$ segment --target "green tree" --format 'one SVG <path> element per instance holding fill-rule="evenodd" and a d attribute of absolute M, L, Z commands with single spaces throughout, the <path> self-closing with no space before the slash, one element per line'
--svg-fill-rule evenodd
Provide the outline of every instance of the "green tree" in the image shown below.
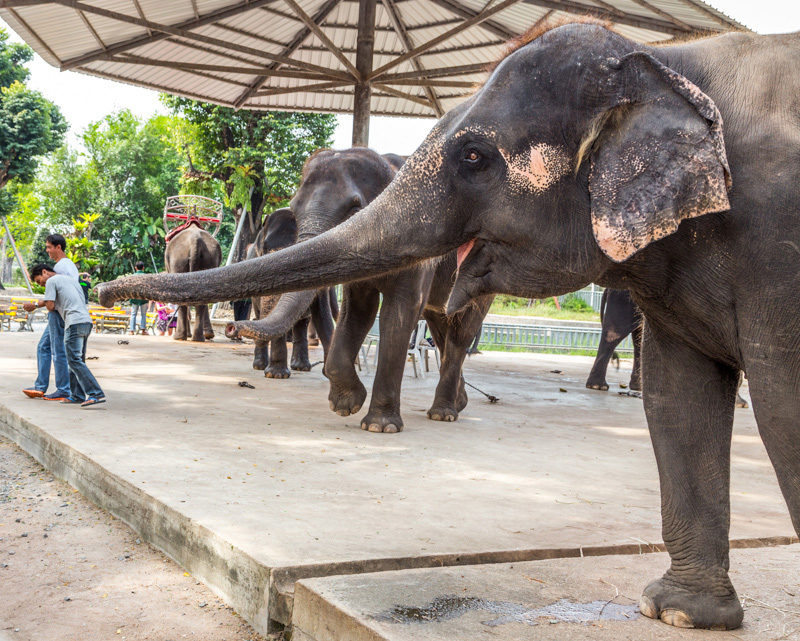
<path fill-rule="evenodd" d="M 25 85 L 29 72 L 23 65 L 32 59 L 32 50 L 25 45 L 8 43 L 8 34 L 0 28 L 0 190 L 14 177 L 23 183 L 33 180 L 40 157 L 60 147 L 67 129 L 67 124 L 57 107 L 38 92 L 28 89 Z"/>
<path fill-rule="evenodd" d="M 171 142 L 175 118 L 157 115 L 143 122 L 126 109 L 90 125 L 82 136 L 89 156 L 88 168 L 96 175 L 96 191 L 91 212 L 99 215 L 93 224 L 92 245 L 97 254 L 100 276 L 104 281 L 132 271 L 132 265 L 140 259 L 151 267 L 154 262 L 158 269 L 163 269 L 164 240 L 165 232 L 161 218 L 166 197 L 178 193 L 183 160 Z"/>
<path fill-rule="evenodd" d="M 178 114 L 195 127 L 192 140 L 185 141 L 191 148 L 193 178 L 184 182 L 188 193 L 202 193 L 188 189 L 196 189 L 203 180 L 218 181 L 223 185 L 226 204 L 234 210 L 237 223 L 245 204 L 249 216 L 234 256 L 237 261 L 242 259 L 246 247 L 255 237 L 262 215 L 286 203 L 297 188 L 305 160 L 317 149 L 330 146 L 336 123 L 335 116 L 307 113 L 238 111 L 228 108 L 170 95 L 162 95 L 161 100 L 174 114 Z"/>

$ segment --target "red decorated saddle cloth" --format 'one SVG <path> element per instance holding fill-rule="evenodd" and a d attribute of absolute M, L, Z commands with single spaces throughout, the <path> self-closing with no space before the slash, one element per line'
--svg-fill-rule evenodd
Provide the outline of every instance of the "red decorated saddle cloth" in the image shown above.
<path fill-rule="evenodd" d="M 202 224 L 197 218 L 193 217 L 186 222 L 182 224 L 170 231 L 168 233 L 165 238 L 165 242 L 168 243 L 176 236 L 181 232 L 188 228 L 189 226 L 193 225 L 197 226 L 201 231 L 203 228 Z"/>

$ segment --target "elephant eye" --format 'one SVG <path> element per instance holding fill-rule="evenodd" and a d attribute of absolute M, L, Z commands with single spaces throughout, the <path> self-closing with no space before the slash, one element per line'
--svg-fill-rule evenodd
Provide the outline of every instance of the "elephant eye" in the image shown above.
<path fill-rule="evenodd" d="M 463 165 L 472 170 L 477 170 L 482 168 L 486 157 L 478 150 L 473 147 L 468 147 L 463 151 L 461 156 Z"/>

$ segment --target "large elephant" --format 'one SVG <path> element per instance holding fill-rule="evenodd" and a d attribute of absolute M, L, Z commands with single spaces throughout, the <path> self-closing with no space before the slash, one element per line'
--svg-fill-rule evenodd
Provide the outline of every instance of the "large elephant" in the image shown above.
<path fill-rule="evenodd" d="M 166 271 L 173 274 L 200 271 L 219 267 L 222 260 L 221 247 L 217 241 L 197 224 L 191 224 L 174 235 L 169 235 L 164 257 Z M 207 304 L 196 304 L 195 309 L 195 320 L 191 332 L 191 340 L 201 342 L 214 337 Z M 177 311 L 177 325 L 173 338 L 177 340 L 185 340 L 189 337 L 190 315 L 188 305 L 180 305 Z"/>
<path fill-rule="evenodd" d="M 468 403 L 461 370 L 467 349 L 491 302 L 491 297 L 482 297 L 457 317 L 448 319 L 444 313 L 456 266 L 456 256 L 453 252 L 440 260 L 424 262 L 384 277 L 362 280 L 344 287 L 341 313 L 324 369 L 330 383 L 329 403 L 332 410 L 343 417 L 360 412 L 368 393 L 356 373 L 354 364 L 366 335 L 373 323 L 382 297 L 379 327 L 378 363 L 369 410 L 361 422 L 362 428 L 374 432 L 397 432 L 403 429 L 400 407 L 400 391 L 410 337 L 422 314 L 426 318 L 435 341 L 442 353 L 441 373 L 434 400 L 427 416 L 434 420 L 453 421 Z M 383 156 L 363 147 L 347 150 L 318 152 L 307 162 L 300 187 L 291 202 L 291 209 L 297 219 L 300 241 L 305 241 L 343 222 L 374 199 L 391 182 L 404 159 L 392 154 Z M 313 290 L 287 295 L 264 321 L 235 323 L 240 334 L 262 340 L 286 330 L 285 322 L 273 320 L 279 313 L 293 319 Z M 283 300 L 291 300 L 288 296 L 295 296 L 294 312 L 289 304 L 280 312 Z"/>
<path fill-rule="evenodd" d="M 459 249 L 459 273 L 447 306 L 452 314 L 480 293 L 497 292 L 537 298 L 576 290 L 590 283 L 629 291 L 645 317 L 642 369 L 644 404 L 660 476 L 663 538 L 672 559 L 668 572 L 645 589 L 640 605 L 643 614 L 679 626 L 730 630 L 740 625 L 744 613 L 729 577 L 730 455 L 736 385 L 740 370 L 747 372 L 756 420 L 796 530 L 800 531 L 800 321 L 792 302 L 800 288 L 800 163 L 799 68 L 800 34 L 766 36 L 738 33 L 656 47 L 637 44 L 598 24 L 580 23 L 535 32 L 498 64 L 482 88 L 444 116 L 383 194 L 344 224 L 305 243 L 261 259 L 247 293 L 285 291 L 374 276 Z M 226 296 L 238 273 L 228 269 L 198 276 L 136 276 L 103 286 L 101 301 L 158 296 L 181 301 L 204 301 Z"/>
<path fill-rule="evenodd" d="M 335 304 L 332 288 L 323 288 L 313 299 L 310 305 L 303 310 L 285 315 L 280 322 L 283 326 L 279 336 L 269 341 L 262 339 L 259 333 L 242 332 L 255 338 L 253 369 L 264 370 L 266 378 L 288 379 L 292 371 L 310 371 L 312 366 L 308 354 L 308 326 L 313 316 L 326 356 L 329 350 L 333 329 L 333 321 L 336 315 L 332 312 L 331 298 Z M 290 246 L 297 241 L 297 222 L 290 208 L 281 208 L 267 216 L 247 254 L 247 259 L 252 259 Z M 275 308 L 279 301 L 279 295 L 253 296 L 252 302 L 256 320 L 266 318 Z M 285 337 L 288 331 L 292 336 L 292 358 L 289 364 Z M 231 338 L 239 333 L 232 322 L 225 332 Z"/>

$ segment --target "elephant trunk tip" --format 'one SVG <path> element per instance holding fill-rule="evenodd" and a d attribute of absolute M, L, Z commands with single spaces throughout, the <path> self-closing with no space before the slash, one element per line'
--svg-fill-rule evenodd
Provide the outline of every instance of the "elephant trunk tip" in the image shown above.
<path fill-rule="evenodd" d="M 105 283 L 100 283 L 96 288 L 100 305 L 106 308 L 112 308 L 118 299 L 115 295 L 113 285 L 107 282 Z"/>
<path fill-rule="evenodd" d="M 225 334 L 227 338 L 232 339 L 239 338 L 239 334 L 237 326 L 235 322 L 228 322 L 225 328 Z"/>

